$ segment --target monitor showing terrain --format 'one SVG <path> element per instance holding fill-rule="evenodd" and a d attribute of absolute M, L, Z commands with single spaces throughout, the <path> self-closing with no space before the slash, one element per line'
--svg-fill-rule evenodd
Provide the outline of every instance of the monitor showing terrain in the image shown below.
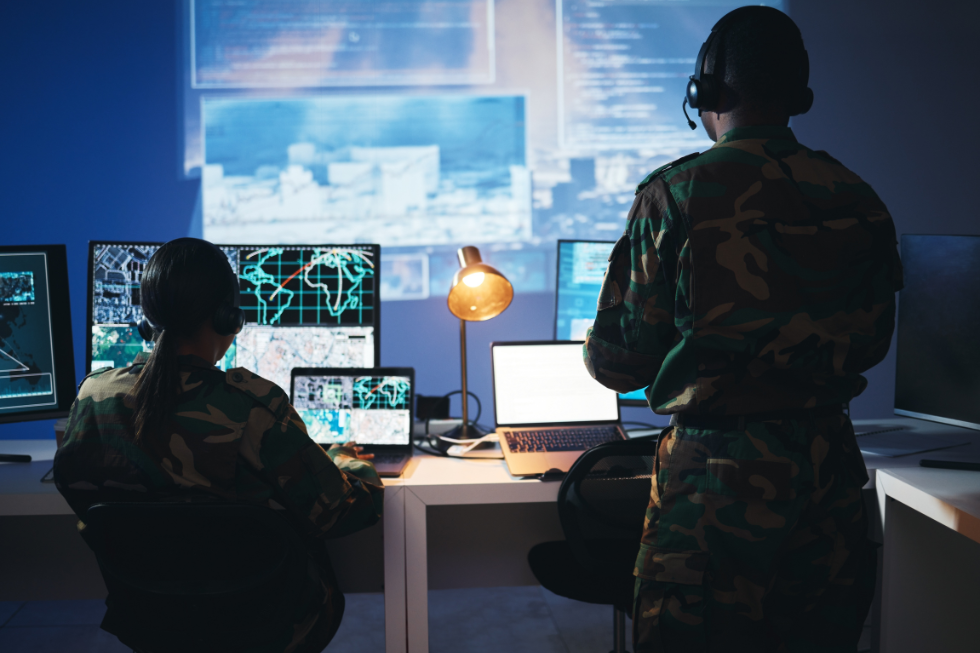
<path fill-rule="evenodd" d="M 378 336 L 377 265 L 379 249 L 376 245 L 313 245 L 303 246 L 221 245 L 240 281 L 240 301 L 247 323 L 218 367 L 225 369 L 244 367 L 287 390 L 293 367 L 373 367 L 378 362 Z M 161 243 L 90 243 L 89 324 L 89 349 L 87 355 L 89 369 L 125 366 L 141 352 L 149 352 L 153 344 L 143 341 L 136 328 L 141 316 L 139 287 L 144 267 Z"/>
<path fill-rule="evenodd" d="M 410 410 L 412 395 L 411 378 L 401 376 L 327 375 L 300 376 L 297 372 L 292 389 L 293 405 L 306 425 L 310 436 L 316 442 L 322 444 L 344 443 L 350 441 L 368 445 L 406 445 L 410 443 L 411 431 L 411 414 Z"/>

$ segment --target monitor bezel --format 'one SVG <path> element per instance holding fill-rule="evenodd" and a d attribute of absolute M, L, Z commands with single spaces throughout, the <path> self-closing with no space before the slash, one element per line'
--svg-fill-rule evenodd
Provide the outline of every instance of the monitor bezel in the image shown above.
<path fill-rule="evenodd" d="M 407 453 L 411 455 L 414 445 L 414 435 L 412 431 L 415 421 L 415 369 L 411 367 L 375 367 L 371 368 L 292 368 L 290 375 L 289 401 L 296 408 L 293 400 L 296 376 L 407 376 L 410 381 L 409 426 L 409 441 L 406 445 L 384 444 L 357 444 L 364 447 L 366 451 L 376 453 Z"/>
<path fill-rule="evenodd" d="M 92 344 L 94 275 L 93 255 L 95 247 L 103 245 L 138 246 L 162 246 L 166 242 L 110 240 L 91 240 L 88 245 L 88 259 L 86 309 L 85 373 L 90 375 L 92 360 Z M 312 248 L 316 247 L 333 246 L 372 247 L 375 263 L 375 303 L 373 324 L 374 344 L 373 359 L 377 367 L 380 363 L 381 301 L 380 297 L 381 279 L 381 248 L 380 244 L 362 243 L 349 244 L 337 243 L 315 244 L 275 244 L 275 246 Z M 265 243 L 252 244 L 214 243 L 217 247 L 250 248 L 265 246 Z"/>
<path fill-rule="evenodd" d="M 952 418 L 898 408 L 897 404 L 898 398 L 898 378 L 900 351 L 897 340 L 900 338 L 899 327 L 901 323 L 900 317 L 902 309 L 901 292 L 899 290 L 898 304 L 895 318 L 896 368 L 895 389 L 892 400 L 896 404 L 892 410 L 895 415 L 974 430 L 980 430 L 980 424 Z M 959 238 L 973 238 L 980 239 L 980 235 L 974 234 L 920 234 L 902 234 L 900 238 L 900 254 L 903 245 L 907 238 L 913 237 L 918 238 L 926 237 Z"/>
<path fill-rule="evenodd" d="M 555 301 L 554 305 L 553 332 L 553 339 L 557 341 L 557 326 L 558 318 L 560 277 L 561 269 L 561 248 L 563 243 L 608 243 L 614 246 L 617 240 L 608 241 L 602 240 L 576 239 L 558 239 L 556 247 Z M 627 399 L 623 398 L 623 393 L 618 393 L 618 400 L 621 406 L 638 407 L 648 407 L 648 402 L 644 399 Z"/>
<path fill-rule="evenodd" d="M 554 346 L 575 344 L 581 346 L 585 341 L 569 340 L 532 340 L 530 341 L 494 341 L 490 342 L 491 374 L 492 392 L 494 403 L 494 419 L 496 428 L 535 428 L 547 426 L 547 423 L 503 423 L 497 420 L 497 402 L 495 369 L 493 353 L 495 347 L 539 345 Z M 612 420 L 592 420 L 590 421 L 562 422 L 562 426 L 583 426 L 609 424 L 613 422 Z M 614 423 L 621 424 L 622 420 L 622 404 L 617 392 L 617 416 Z"/>
<path fill-rule="evenodd" d="M 57 407 L 9 414 L 0 414 L 0 424 L 56 419 L 67 417 L 77 394 L 73 341 L 72 337 L 69 274 L 67 262 L 67 246 L 62 244 L 53 245 L 21 245 L 0 247 L 0 251 L 12 253 L 44 253 L 47 261 L 48 291 L 53 349 L 55 384 L 58 400 Z M 67 309 L 63 315 L 58 315 L 56 306 Z"/>

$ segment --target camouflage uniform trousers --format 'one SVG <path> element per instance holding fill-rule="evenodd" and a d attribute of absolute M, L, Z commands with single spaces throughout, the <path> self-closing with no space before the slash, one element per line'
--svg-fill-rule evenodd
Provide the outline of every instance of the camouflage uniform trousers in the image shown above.
<path fill-rule="evenodd" d="M 877 551 L 867 535 L 868 520 L 860 491 L 869 478 L 848 417 L 842 415 L 809 420 L 788 420 L 746 423 L 744 432 L 676 427 L 661 435 L 655 477 L 637 565 L 633 619 L 634 652 L 743 651 L 854 652 L 874 593 Z"/>

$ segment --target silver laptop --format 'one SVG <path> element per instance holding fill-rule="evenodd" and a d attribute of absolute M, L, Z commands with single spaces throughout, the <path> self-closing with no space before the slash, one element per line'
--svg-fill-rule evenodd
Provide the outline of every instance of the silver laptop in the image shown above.
<path fill-rule="evenodd" d="M 556 341 L 531 342 L 493 342 L 491 348 L 496 429 L 509 470 L 514 476 L 528 476 L 549 473 L 567 472 L 582 453 L 596 445 L 627 438 L 620 423 L 620 413 L 617 393 L 603 386 L 590 376 L 583 362 L 582 342 Z"/>
<path fill-rule="evenodd" d="M 410 368 L 295 368 L 291 375 L 291 399 L 294 407 L 306 425 L 310 437 L 325 448 L 333 444 L 352 441 L 364 447 L 364 453 L 374 454 L 373 462 L 379 476 L 399 476 L 410 461 L 413 447 L 411 438 L 414 398 L 414 370 Z"/>

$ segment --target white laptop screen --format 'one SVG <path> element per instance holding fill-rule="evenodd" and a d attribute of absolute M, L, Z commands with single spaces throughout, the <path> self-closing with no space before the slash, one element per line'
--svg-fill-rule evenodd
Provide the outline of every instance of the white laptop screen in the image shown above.
<path fill-rule="evenodd" d="M 617 393 L 604 387 L 590 376 L 583 362 L 582 343 L 562 343 L 558 344 L 530 344 L 496 345 L 492 348 L 496 421 L 498 425 L 554 424 L 580 422 L 613 422 L 619 419 Z"/>

